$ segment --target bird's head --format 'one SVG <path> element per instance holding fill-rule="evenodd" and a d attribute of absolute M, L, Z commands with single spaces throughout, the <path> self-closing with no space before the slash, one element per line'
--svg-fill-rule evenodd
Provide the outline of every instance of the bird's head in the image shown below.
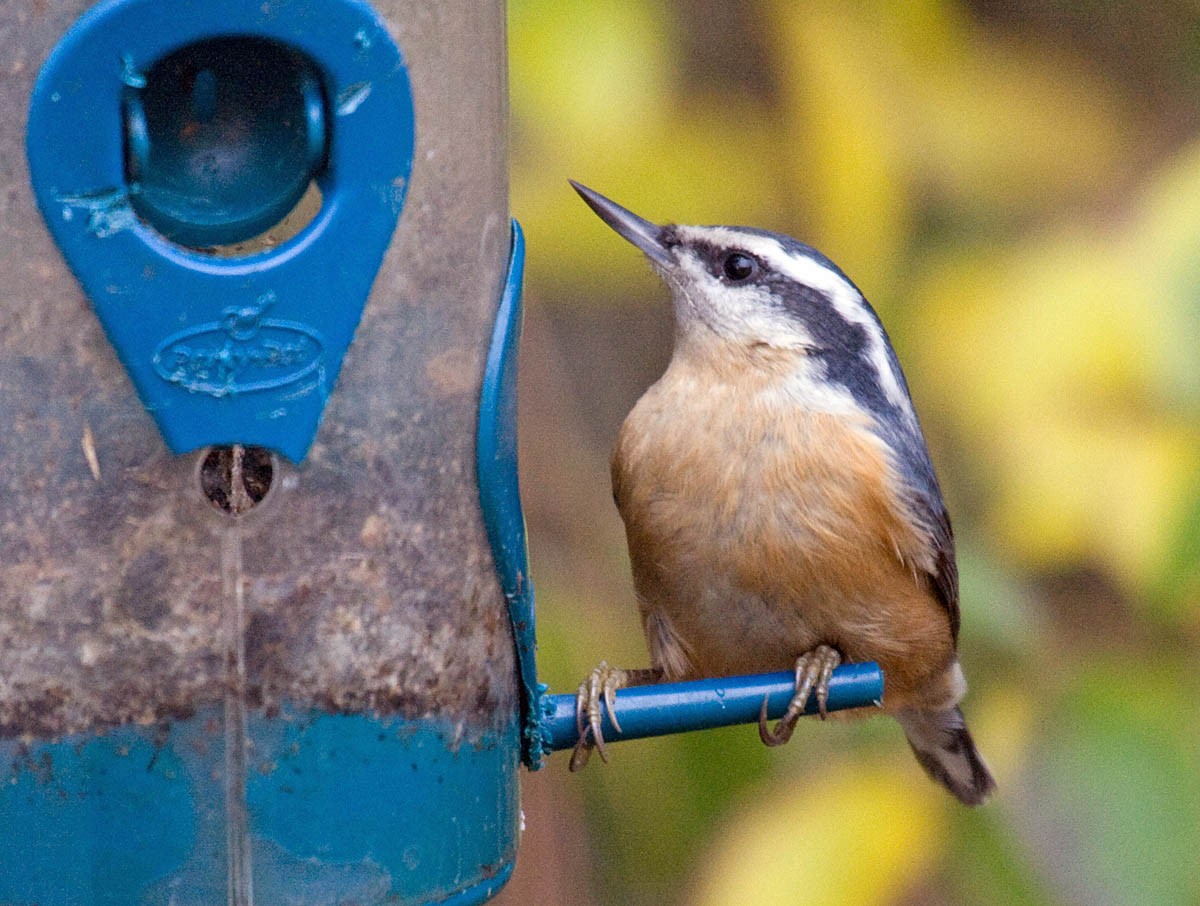
<path fill-rule="evenodd" d="M 907 387 L 887 337 L 877 315 L 851 280 L 830 260 L 811 247 L 784 235 L 746 227 L 655 225 L 588 188 L 572 181 L 572 185 L 599 217 L 646 255 L 671 289 L 677 328 L 677 350 L 702 347 L 714 354 L 735 357 L 739 365 L 759 361 L 785 365 L 793 376 L 792 390 L 800 396 L 824 400 L 824 404 L 870 410 L 876 417 L 900 418 L 912 414 Z"/>

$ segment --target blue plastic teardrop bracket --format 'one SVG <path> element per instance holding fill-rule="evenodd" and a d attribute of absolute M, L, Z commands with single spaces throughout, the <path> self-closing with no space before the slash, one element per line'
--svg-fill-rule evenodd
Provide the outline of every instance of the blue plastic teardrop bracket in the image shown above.
<path fill-rule="evenodd" d="M 508 272 L 498 308 L 484 371 L 477 436 L 477 468 L 481 510 L 514 635 L 522 705 L 521 753 L 524 764 L 532 770 L 541 768 L 544 752 L 541 727 L 542 701 L 546 688 L 537 678 L 534 588 L 529 573 L 525 525 L 519 486 L 517 427 L 517 387 L 519 352 L 523 318 L 522 294 L 525 253 L 523 232 L 518 222 L 513 219 Z"/>
<path fill-rule="evenodd" d="M 61 40 L 39 74 L 30 105 L 27 148 L 34 193 L 45 220 L 169 447 L 178 454 L 210 444 L 244 443 L 272 448 L 295 462 L 306 455 L 403 206 L 415 147 L 411 87 L 401 52 L 372 8 L 359 0 L 161 2 L 157 0 L 105 0 L 88 11 Z M 240 257 L 215 256 L 205 245 L 234 243 L 277 222 L 314 181 L 321 195 L 320 210 L 300 232 L 275 248 Z M 265 56 L 272 60 L 258 75 L 252 67 Z"/>

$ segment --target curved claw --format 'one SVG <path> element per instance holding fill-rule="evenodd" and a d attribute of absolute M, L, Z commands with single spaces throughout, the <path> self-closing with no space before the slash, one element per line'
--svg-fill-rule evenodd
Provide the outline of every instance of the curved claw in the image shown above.
<path fill-rule="evenodd" d="M 588 699 L 589 683 L 591 675 L 580 684 L 577 691 L 575 706 L 578 739 L 572 753 L 569 765 L 570 771 L 575 772 L 583 769 L 589 760 L 593 745 L 591 740 L 592 728 L 590 724 L 585 722 L 584 718 L 587 711 L 586 703 Z"/>
<path fill-rule="evenodd" d="M 615 694 L 618 688 L 624 685 L 627 680 L 626 672 L 622 670 L 613 670 L 614 681 L 605 683 L 603 687 L 603 695 L 609 718 L 616 732 L 620 735 L 624 732 L 619 724 L 616 712 Z M 600 717 L 598 707 L 596 718 L 598 727 Z M 614 677 L 619 673 L 619 683 Z"/>
<path fill-rule="evenodd" d="M 588 762 L 592 748 L 596 749 L 604 763 L 608 761 L 602 729 L 601 700 L 606 705 L 610 721 L 618 734 L 622 731 L 615 714 L 615 692 L 628 683 L 629 674 L 622 669 L 610 667 L 606 662 L 602 661 L 579 686 L 576 697 L 576 721 L 579 734 L 579 739 L 574 748 L 569 767 L 572 772 L 581 770 Z"/>
<path fill-rule="evenodd" d="M 795 673 L 796 690 L 785 713 L 772 732 L 767 728 L 767 703 L 765 699 L 760 710 L 759 727 L 760 738 L 766 746 L 776 746 L 784 744 L 791 738 L 796 724 L 804 711 L 810 696 L 814 694 L 821 719 L 826 719 L 829 693 L 829 685 L 833 671 L 842 661 L 841 653 L 828 645 L 820 645 L 810 651 L 803 654 L 796 660 Z"/>
<path fill-rule="evenodd" d="M 764 745 L 773 747 L 785 744 L 791 737 L 794 725 L 785 726 L 783 721 L 781 720 L 775 732 L 771 731 L 768 726 L 767 716 L 769 697 L 764 697 L 759 716 L 758 726 L 760 738 Z"/>
<path fill-rule="evenodd" d="M 827 648 L 825 656 L 821 658 L 821 669 L 815 685 L 819 715 L 822 720 L 826 719 L 828 715 L 829 686 L 834 669 L 839 666 L 842 660 L 841 655 L 834 648 Z"/>
<path fill-rule="evenodd" d="M 588 761 L 593 747 L 591 742 L 586 735 L 581 735 L 574 748 L 572 754 L 569 764 L 569 770 L 576 773 L 586 767 Z M 586 732 L 591 733 L 590 729 Z"/>

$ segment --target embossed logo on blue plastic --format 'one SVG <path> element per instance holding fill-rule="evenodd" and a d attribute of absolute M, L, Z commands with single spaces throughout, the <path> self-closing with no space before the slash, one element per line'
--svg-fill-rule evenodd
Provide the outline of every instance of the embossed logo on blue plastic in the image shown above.
<path fill-rule="evenodd" d="M 155 350 L 152 364 L 160 377 L 187 390 L 217 397 L 282 388 L 307 381 L 308 386 L 297 388 L 297 396 L 319 387 L 324 379 L 324 349 L 320 333 L 309 326 L 296 322 L 262 317 L 274 300 L 274 293 L 267 293 L 251 305 L 229 307 L 223 310 L 221 321 L 198 325 L 166 337 Z"/>

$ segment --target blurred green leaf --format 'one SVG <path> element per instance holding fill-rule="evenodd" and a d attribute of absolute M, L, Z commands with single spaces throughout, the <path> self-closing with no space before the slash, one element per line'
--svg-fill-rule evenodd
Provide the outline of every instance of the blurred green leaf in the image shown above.
<path fill-rule="evenodd" d="M 1029 595 L 1012 574 L 988 556 L 987 551 L 975 539 L 960 533 L 956 544 L 959 573 L 962 620 L 962 635 L 960 646 L 969 649 L 976 641 L 1018 655 L 1036 648 L 1040 634 L 1044 631 L 1041 616 Z"/>
<path fill-rule="evenodd" d="M 953 893 L 953 902 L 962 906 L 1052 906 L 1061 902 L 1054 892 L 1038 874 L 1021 848 L 1019 838 L 1010 824 L 1000 812 L 1003 805 L 956 813 L 951 820 L 950 843 L 939 875 L 945 887 Z"/>
<path fill-rule="evenodd" d="M 1152 596 L 1164 614 L 1193 638 L 1200 638 L 1200 480 L 1187 497 L 1189 501 L 1178 524 L 1176 532 L 1168 547 Z"/>
<path fill-rule="evenodd" d="M 1078 675 L 1068 693 L 1055 709 L 1053 735 L 1046 737 L 1029 778 L 1034 828 L 1030 836 L 1049 879 L 1079 902 L 1192 906 L 1200 899 L 1200 874 L 1197 870 L 1197 847 L 1200 841 L 1200 713 L 1194 663 L 1115 659 L 1092 665 Z"/>

